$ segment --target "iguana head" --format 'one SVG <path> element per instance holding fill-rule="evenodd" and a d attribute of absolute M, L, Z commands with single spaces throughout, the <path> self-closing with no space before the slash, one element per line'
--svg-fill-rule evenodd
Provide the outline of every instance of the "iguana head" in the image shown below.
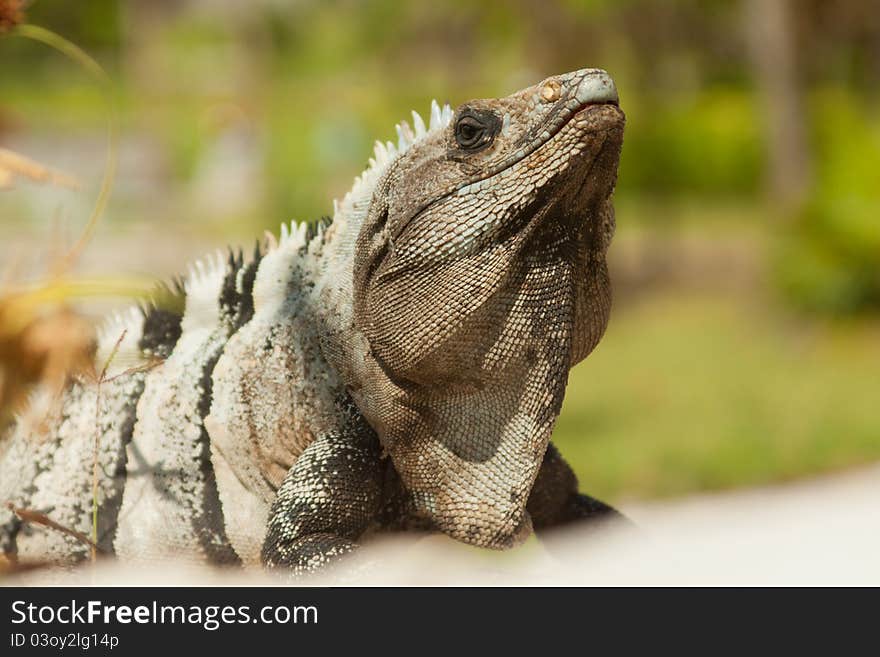
<path fill-rule="evenodd" d="M 524 508 L 559 411 L 570 367 L 588 354 L 600 339 L 608 318 L 610 299 L 605 253 L 615 227 L 611 202 L 625 122 L 614 84 L 604 70 L 586 69 L 550 78 L 505 98 L 468 101 L 457 108 L 445 125 L 426 133 L 417 121 L 418 139 L 404 138 L 409 147 L 390 162 L 377 181 L 355 244 L 353 266 L 353 327 L 344 374 L 352 394 L 388 452 L 421 513 L 430 517 L 439 529 L 460 540 L 488 547 L 506 547 L 527 535 L 531 526 Z"/>

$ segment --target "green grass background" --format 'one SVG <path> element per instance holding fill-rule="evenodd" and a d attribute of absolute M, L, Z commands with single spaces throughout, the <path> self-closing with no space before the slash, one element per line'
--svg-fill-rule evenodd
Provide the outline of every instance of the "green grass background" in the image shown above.
<path fill-rule="evenodd" d="M 648 498 L 767 483 L 842 468 L 880 458 L 880 411 L 877 407 L 880 354 L 880 326 L 872 322 L 820 323 L 806 327 L 768 311 L 758 300 L 734 296 L 664 294 L 615 311 L 605 337 L 590 357 L 573 369 L 554 440 L 573 465 L 586 492 L 616 500 L 629 497 Z"/>

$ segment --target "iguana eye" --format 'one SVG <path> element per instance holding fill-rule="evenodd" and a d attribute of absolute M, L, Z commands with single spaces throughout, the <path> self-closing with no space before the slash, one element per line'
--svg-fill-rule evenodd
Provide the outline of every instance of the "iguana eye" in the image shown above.
<path fill-rule="evenodd" d="M 472 148 L 480 142 L 484 133 L 484 127 L 476 120 L 470 116 L 464 116 L 458 121 L 455 131 L 456 142 L 463 148 Z"/>
<path fill-rule="evenodd" d="M 479 150 L 491 143 L 497 133 L 500 123 L 493 112 L 472 110 L 465 110 L 459 117 L 455 125 L 454 134 L 456 142 L 460 148 L 467 150 Z"/>

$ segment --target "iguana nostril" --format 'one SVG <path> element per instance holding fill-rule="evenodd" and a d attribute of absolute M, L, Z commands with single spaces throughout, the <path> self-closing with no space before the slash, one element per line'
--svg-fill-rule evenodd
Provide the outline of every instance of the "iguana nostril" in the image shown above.
<path fill-rule="evenodd" d="M 561 95 L 561 84 L 556 80 L 551 80 L 545 84 L 541 92 L 541 97 L 544 102 L 553 102 L 559 99 Z"/>

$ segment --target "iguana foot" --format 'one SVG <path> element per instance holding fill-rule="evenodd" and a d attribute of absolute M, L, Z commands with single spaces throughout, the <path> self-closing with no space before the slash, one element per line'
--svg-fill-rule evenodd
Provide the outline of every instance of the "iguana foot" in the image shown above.
<path fill-rule="evenodd" d="M 285 569 L 292 575 L 301 575 L 316 571 L 337 560 L 341 557 L 354 551 L 357 547 L 356 543 L 340 536 L 329 533 L 316 533 L 291 541 L 278 540 L 273 542 L 268 550 L 264 547 L 263 560 L 266 567 L 272 569 Z"/>
<path fill-rule="evenodd" d="M 608 505 L 583 493 L 575 493 L 570 496 L 561 511 L 560 516 L 560 524 L 565 524 L 573 522 L 597 524 L 613 521 L 621 521 L 632 524 L 622 513 Z"/>
<path fill-rule="evenodd" d="M 586 526 L 597 527 L 615 521 L 623 521 L 627 524 L 632 524 L 624 515 L 610 506 L 587 495 L 578 492 L 578 481 L 572 469 L 564 460 L 554 445 L 550 444 L 546 452 L 538 475 L 528 500 L 527 509 L 532 518 L 533 526 L 539 535 L 547 530 L 570 526 L 576 523 L 578 527 Z"/>
<path fill-rule="evenodd" d="M 384 469 L 378 440 L 375 434 L 356 412 L 351 412 L 344 431 L 320 436 L 306 448 L 285 477 L 270 511 L 268 529 L 261 553 L 262 564 L 270 568 L 289 567 L 294 574 L 312 571 L 355 549 L 357 539 L 375 518 L 380 506 Z"/>

